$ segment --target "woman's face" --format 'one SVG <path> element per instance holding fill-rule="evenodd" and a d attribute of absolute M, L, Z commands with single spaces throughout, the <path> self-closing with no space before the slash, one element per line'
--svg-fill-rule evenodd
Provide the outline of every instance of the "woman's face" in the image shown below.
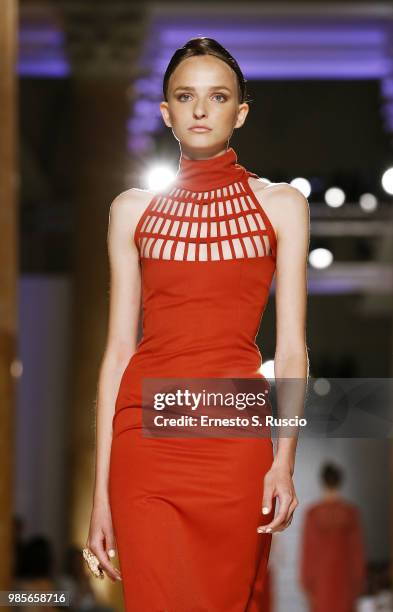
<path fill-rule="evenodd" d="M 185 156 L 195 157 L 199 153 L 201 157 L 208 157 L 219 153 L 225 149 L 234 129 L 242 126 L 248 113 L 249 108 L 247 103 L 239 103 L 237 77 L 232 68 L 220 59 L 210 55 L 202 55 L 188 58 L 182 61 L 173 72 L 169 80 L 167 95 L 168 101 L 161 102 L 160 108 L 165 124 L 171 128 L 176 139 L 180 142 L 182 151 Z M 204 131 L 192 130 L 197 126 L 204 126 L 210 129 Z"/>

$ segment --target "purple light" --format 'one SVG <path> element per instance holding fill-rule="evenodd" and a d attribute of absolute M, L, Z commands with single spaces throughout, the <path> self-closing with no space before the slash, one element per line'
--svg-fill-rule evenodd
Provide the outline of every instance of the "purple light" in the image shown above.
<path fill-rule="evenodd" d="M 23 59 L 18 62 L 17 73 L 22 77 L 46 77 L 61 78 L 68 77 L 70 73 L 70 68 L 67 61 L 59 58 L 51 60 L 46 58 L 36 58 L 32 59 Z"/>
<path fill-rule="evenodd" d="M 56 47 L 62 48 L 64 41 L 64 33 L 58 30 L 49 29 L 44 27 L 39 28 L 24 26 L 19 30 L 18 39 L 20 45 L 29 45 L 33 44 L 41 47 L 45 45 L 58 46 Z"/>
<path fill-rule="evenodd" d="M 382 78 L 390 72 L 390 62 L 382 58 L 368 59 L 363 57 L 344 60 L 338 55 L 334 58 L 320 58 L 312 60 L 305 58 L 284 58 L 280 60 L 276 58 L 267 58 L 243 60 L 238 56 L 238 60 L 247 79 L 253 80 L 274 79 L 370 79 Z M 157 65 L 158 72 L 163 72 L 167 66 L 167 62 L 160 59 Z"/>
<path fill-rule="evenodd" d="M 141 98 L 134 103 L 134 111 L 135 115 L 141 115 L 148 114 L 146 115 L 157 114 L 159 111 L 157 100 L 149 100 Z"/>
<path fill-rule="evenodd" d="M 331 48 L 338 46 L 357 46 L 361 47 L 370 46 L 382 47 L 386 42 L 387 37 L 383 28 L 370 28 L 360 27 L 355 24 L 351 27 L 335 27 L 307 26 L 301 25 L 295 28 L 289 27 L 284 24 L 273 24 L 267 27 L 263 25 L 251 30 L 248 24 L 244 29 L 240 25 L 238 29 L 228 28 L 222 25 L 213 28 L 205 22 L 193 22 L 193 26 L 176 29 L 163 29 L 161 36 L 161 42 L 171 48 L 181 46 L 189 39 L 197 36 L 196 30 L 202 31 L 204 36 L 216 38 L 223 44 L 230 46 L 232 52 L 237 48 L 249 46 L 251 52 L 255 51 L 255 44 L 262 48 L 268 45 L 274 45 L 280 47 L 291 45 L 306 47 L 310 45 L 323 46 Z"/>
<path fill-rule="evenodd" d="M 133 135 L 128 138 L 128 150 L 136 154 L 147 153 L 150 149 L 152 145 L 152 137 L 145 135 Z"/>
<path fill-rule="evenodd" d="M 130 130 L 135 133 L 152 132 L 156 132 L 161 123 L 158 117 L 154 116 L 142 117 L 138 115 L 134 117 L 127 121 L 127 125 Z"/>
<path fill-rule="evenodd" d="M 63 78 L 69 76 L 70 72 L 70 68 L 69 63 L 65 55 L 64 47 L 65 37 L 56 20 L 52 22 L 36 22 L 32 16 L 30 21 L 27 17 L 22 20 L 18 35 L 19 53 L 17 68 L 18 76 L 27 77 L 40 77 Z"/>
<path fill-rule="evenodd" d="M 139 79 L 134 82 L 133 87 L 135 91 L 142 93 L 146 95 L 152 94 L 156 94 L 158 88 L 161 88 L 161 77 L 154 78 L 153 76 L 150 78 Z"/>
<path fill-rule="evenodd" d="M 388 98 L 392 98 L 393 96 L 393 78 L 386 78 L 381 81 L 381 91 L 383 96 Z"/>

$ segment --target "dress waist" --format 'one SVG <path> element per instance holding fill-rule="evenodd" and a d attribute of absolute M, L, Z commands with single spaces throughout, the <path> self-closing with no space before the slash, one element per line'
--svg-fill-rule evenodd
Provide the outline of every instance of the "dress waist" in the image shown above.
<path fill-rule="evenodd" d="M 237 376 L 258 375 L 262 362 L 262 355 L 257 345 L 253 342 L 230 344 L 226 343 L 207 345 L 200 344 L 196 341 L 181 348 L 171 349 L 165 346 L 157 346 L 144 344 L 142 340 L 126 367 L 148 372 L 157 372 L 157 376 L 163 377 L 169 375 L 164 372 L 170 372 L 175 376 L 181 372 L 199 377 L 216 375 L 229 376 Z"/>

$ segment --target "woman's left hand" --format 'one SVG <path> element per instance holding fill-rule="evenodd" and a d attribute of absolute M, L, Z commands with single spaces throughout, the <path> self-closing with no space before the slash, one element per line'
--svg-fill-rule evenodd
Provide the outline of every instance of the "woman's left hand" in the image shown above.
<path fill-rule="evenodd" d="M 279 502 L 279 511 L 276 517 L 268 524 L 259 526 L 256 530 L 260 533 L 275 533 L 282 532 L 292 523 L 293 513 L 299 502 L 296 495 L 290 469 L 286 466 L 273 463 L 269 471 L 265 474 L 264 483 L 264 490 L 262 508 L 263 514 L 269 514 L 273 505 L 273 498 L 278 496 Z"/>

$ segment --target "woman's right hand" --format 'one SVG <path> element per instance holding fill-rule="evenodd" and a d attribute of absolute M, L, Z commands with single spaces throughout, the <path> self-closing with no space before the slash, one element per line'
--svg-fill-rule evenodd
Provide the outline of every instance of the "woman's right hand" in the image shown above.
<path fill-rule="evenodd" d="M 94 503 L 91 516 L 89 532 L 88 538 L 85 547 L 95 554 L 98 559 L 103 570 L 113 582 L 116 580 L 121 580 L 121 575 L 119 570 L 111 563 L 110 558 L 116 554 L 115 540 L 113 531 L 110 507 L 109 502 Z"/>

